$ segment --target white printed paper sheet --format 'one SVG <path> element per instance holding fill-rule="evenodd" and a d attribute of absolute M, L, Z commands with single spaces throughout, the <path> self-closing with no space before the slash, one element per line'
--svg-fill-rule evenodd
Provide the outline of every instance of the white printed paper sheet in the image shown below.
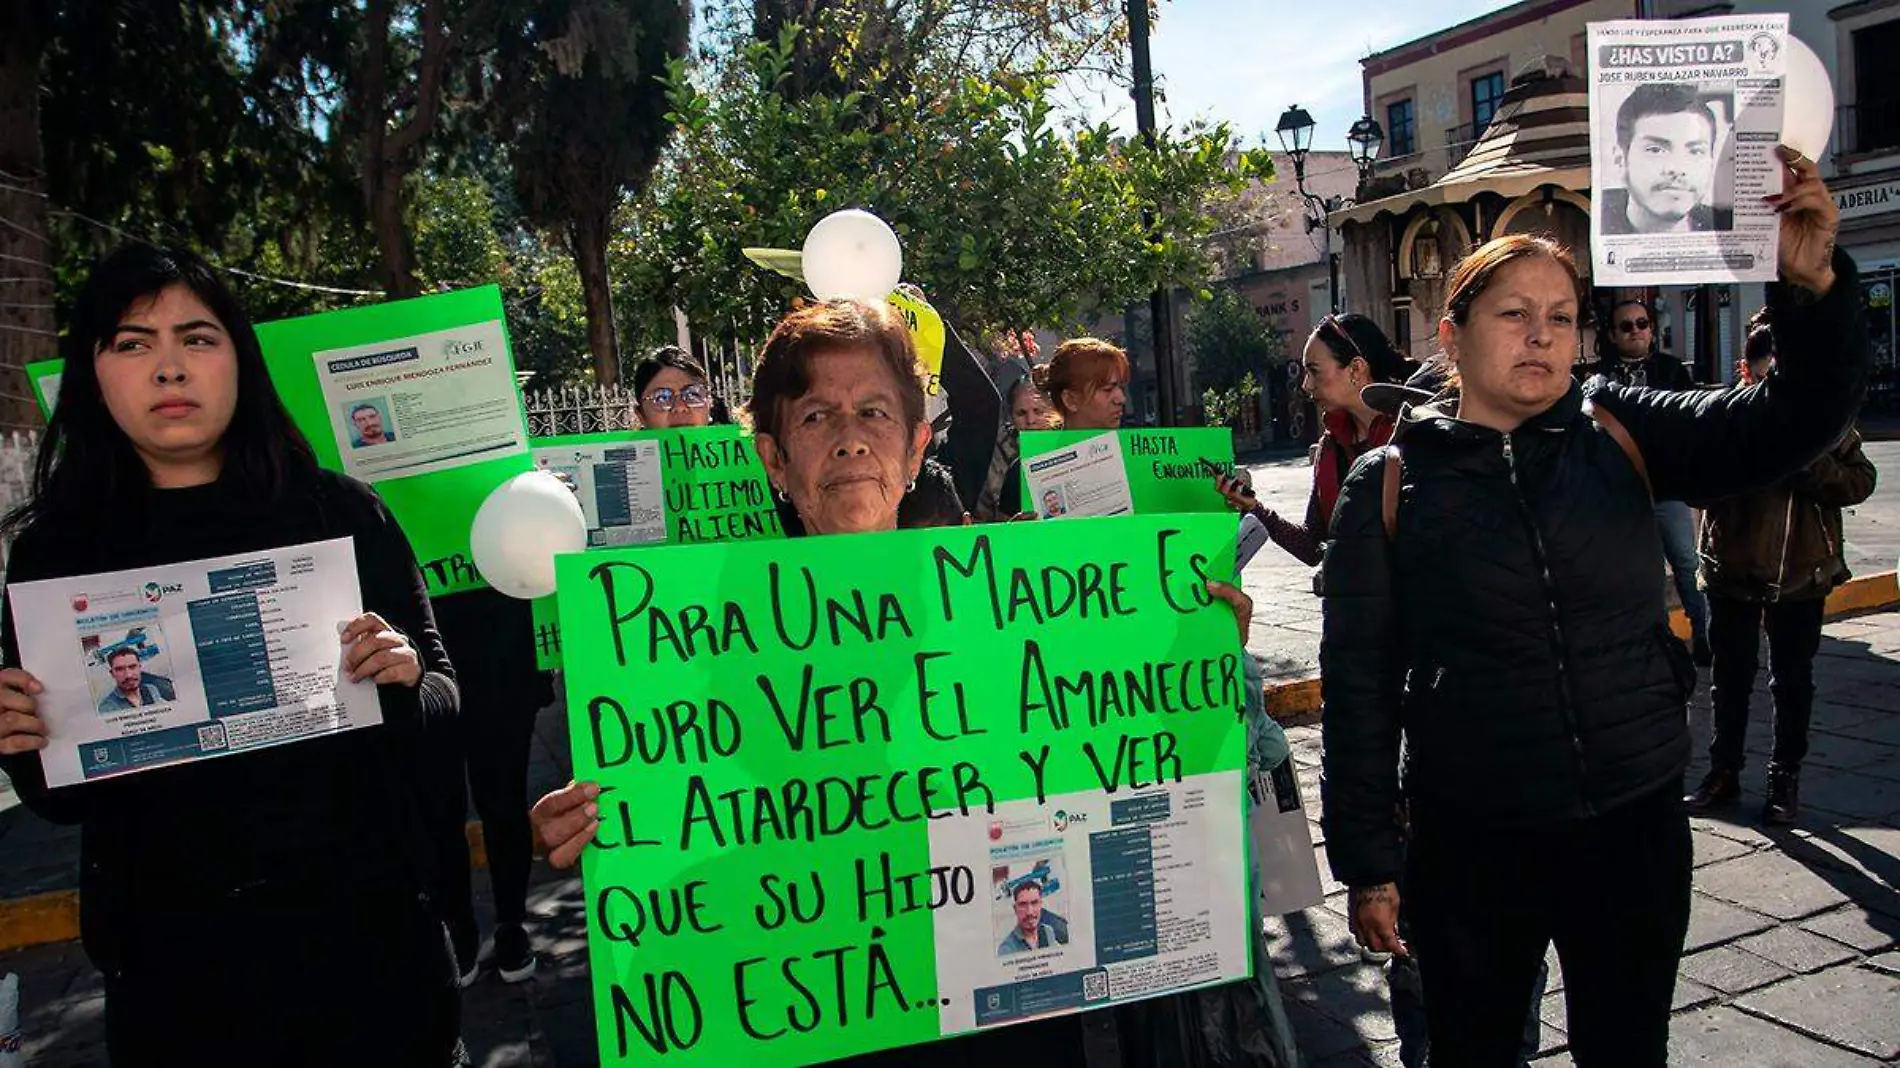
<path fill-rule="evenodd" d="M 1780 164 L 1774 153 L 1781 137 L 1787 14 L 1672 20 L 1627 20 L 1589 24 L 1592 179 L 1592 256 L 1596 286 L 1633 286 L 1768 281 L 1776 277 L 1779 218 L 1762 198 L 1780 191 Z"/>
<path fill-rule="evenodd" d="M 1214 984 L 1250 975 L 1248 917 L 1248 864 L 1242 824 L 1243 788 L 1239 773 L 1201 775 L 1124 794 L 1078 793 L 999 804 L 993 813 L 930 822 L 931 864 L 966 867 L 989 876 L 977 890 L 991 901 L 988 909 L 943 910 L 936 913 L 936 945 L 967 947 L 968 951 L 937 955 L 938 990 L 954 994 L 939 1012 L 947 1034 Z"/>
<path fill-rule="evenodd" d="M 64 786 L 379 724 L 383 716 L 374 684 L 347 681 L 338 626 L 362 614 L 353 543 L 345 538 L 172 565 L 14 584 L 8 587 L 22 665 L 46 687 L 38 700 L 50 745 L 40 753 L 48 786 Z"/>
<path fill-rule="evenodd" d="M 318 378 L 346 474 L 371 483 L 437 472 L 519 454 L 528 450 L 525 425 L 501 322 L 490 321 L 391 341 L 318 352 L 314 356 Z"/>
<path fill-rule="evenodd" d="M 1023 503 L 1041 519 L 1075 516 L 1103 516 L 1133 514 L 1132 492 L 1126 471 L 1119 434 L 1109 431 L 1045 454 L 1025 458 L 1022 464 L 1031 498 Z"/>
<path fill-rule="evenodd" d="M 623 442 L 536 447 L 532 450 L 536 468 L 565 475 L 573 484 L 586 518 L 588 548 L 614 547 L 663 541 L 666 536 L 666 505 L 661 462 L 661 442 L 650 438 Z"/>

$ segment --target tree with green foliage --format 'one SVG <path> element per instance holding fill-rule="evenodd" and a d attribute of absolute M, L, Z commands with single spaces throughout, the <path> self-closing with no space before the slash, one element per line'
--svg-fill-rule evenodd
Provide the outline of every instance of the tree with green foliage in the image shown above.
<path fill-rule="evenodd" d="M 1284 344 L 1265 319 L 1233 288 L 1221 286 L 1214 288 L 1207 298 L 1189 311 L 1186 324 L 1186 349 L 1193 366 L 1194 380 L 1201 389 L 1228 389 L 1238 384 L 1245 375 L 1257 381 L 1268 378 L 1283 356 Z"/>
<path fill-rule="evenodd" d="M 503 74 L 498 108 L 519 201 L 528 221 L 562 235 L 572 254 L 581 280 L 595 381 L 605 385 L 617 380 L 619 362 L 609 265 L 613 217 L 624 195 L 645 183 L 670 132 L 665 79 L 668 62 L 685 55 L 691 6 L 681 0 L 542 0 L 523 29 L 501 41 L 496 61 Z"/>
<path fill-rule="evenodd" d="M 1059 127 L 1053 115 L 1051 78 L 1003 73 L 992 77 L 919 75 L 916 88 L 870 114 L 859 91 L 788 96 L 800 29 L 790 25 L 775 42 L 747 42 L 727 75 L 702 79 L 676 63 L 668 86 L 677 140 L 627 222 L 645 266 L 636 272 L 651 315 L 677 305 L 699 329 L 747 339 L 759 338 L 798 293 L 792 285 L 746 264 L 744 246 L 798 247 L 812 224 L 833 210 L 864 206 L 892 224 L 904 246 L 906 279 L 918 283 L 951 320 L 974 331 L 1073 327 L 1091 307 L 1121 308 L 1162 285 L 1202 285 L 1209 270 L 1201 239 L 1208 231 L 1207 202 L 1233 193 L 1272 167 L 1263 152 L 1236 152 L 1227 127 L 1197 125 L 1161 133 L 1152 147 L 1117 135 L 1106 125 Z"/>
<path fill-rule="evenodd" d="M 53 308 L 54 261 L 46 199 L 41 138 L 38 72 L 49 27 L 35 4 L 0 4 L 0 430 L 25 429 L 38 425 L 39 419 L 24 370 L 25 364 L 52 357 L 56 342 Z"/>

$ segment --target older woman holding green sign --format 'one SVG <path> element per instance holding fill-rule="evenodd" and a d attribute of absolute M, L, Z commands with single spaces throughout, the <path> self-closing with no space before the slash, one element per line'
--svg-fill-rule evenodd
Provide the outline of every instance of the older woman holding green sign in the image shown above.
<path fill-rule="evenodd" d="M 830 301 L 805 307 L 784 318 L 766 343 L 756 369 L 750 409 L 759 454 L 776 492 L 794 507 L 805 532 L 812 535 L 840 535 L 896 530 L 899 526 L 899 504 L 921 471 L 931 432 L 909 331 L 886 304 Z M 993 1055 L 1037 1064 L 1043 1068 L 1086 1064 L 1085 1046 L 1078 1018 L 1064 1017 L 971 1035 L 923 1047 L 895 1050 L 854 1059 L 851 1064 L 960 1065 Z M 538 838 L 555 867 L 571 867 L 600 830 L 599 787 L 592 783 L 576 783 L 542 797 L 530 814 Z M 1262 710 L 1258 669 L 1248 656 L 1248 700 L 1255 758 L 1270 765 L 1286 758 L 1286 741 Z M 1212 582 L 1209 590 L 1233 608 L 1244 640 L 1252 604 L 1238 588 Z"/>

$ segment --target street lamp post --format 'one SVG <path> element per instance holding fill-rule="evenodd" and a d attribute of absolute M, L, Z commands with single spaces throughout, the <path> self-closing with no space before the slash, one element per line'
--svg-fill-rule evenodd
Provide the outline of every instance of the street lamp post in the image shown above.
<path fill-rule="evenodd" d="M 1318 228 L 1323 232 L 1323 249 L 1328 271 L 1331 311 L 1336 314 L 1341 310 L 1337 257 L 1332 248 L 1330 214 L 1354 203 L 1352 198 L 1341 196 L 1322 198 L 1306 189 L 1305 161 L 1310 150 L 1316 124 L 1308 112 L 1295 104 L 1283 113 L 1275 128 L 1284 151 L 1293 161 L 1297 188 L 1308 209 L 1305 224 L 1307 234 Z M 1383 131 L 1377 121 L 1368 116 L 1362 116 L 1350 129 L 1347 135 L 1351 156 L 1357 166 L 1361 183 L 1368 179 L 1383 142 Z"/>
<path fill-rule="evenodd" d="M 1156 424 L 1165 427 L 1174 426 L 1179 418 L 1177 371 L 1173 340 L 1172 294 L 1164 284 L 1154 291 L 1150 300 L 1151 335 L 1156 377 Z M 1138 133 L 1151 149 L 1155 143 L 1154 82 L 1149 49 L 1149 0 L 1127 0 L 1133 81 L 1131 92 L 1135 104 Z M 1144 223 L 1152 223 L 1153 213 L 1144 207 Z"/>

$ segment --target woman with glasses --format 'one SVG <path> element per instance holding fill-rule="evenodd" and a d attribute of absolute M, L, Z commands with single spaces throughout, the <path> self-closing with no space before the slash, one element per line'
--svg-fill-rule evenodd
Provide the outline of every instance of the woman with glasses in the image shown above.
<path fill-rule="evenodd" d="M 1367 385 L 1404 382 L 1412 367 L 1371 320 L 1361 314 L 1327 315 L 1312 332 L 1304 348 L 1301 387 L 1322 411 L 1323 429 L 1314 467 L 1313 485 L 1303 524 L 1287 520 L 1260 502 L 1243 475 L 1216 478 L 1217 486 L 1238 512 L 1253 514 L 1265 525 L 1272 541 L 1308 566 L 1320 565 L 1327 527 L 1345 475 L 1359 455 L 1388 443 L 1394 424 L 1392 416 L 1373 410 L 1360 395 Z"/>
<path fill-rule="evenodd" d="M 713 396 L 705 368 L 677 347 L 662 345 L 641 361 L 634 372 L 633 383 L 641 425 L 647 429 L 708 426 L 712 421 Z"/>

